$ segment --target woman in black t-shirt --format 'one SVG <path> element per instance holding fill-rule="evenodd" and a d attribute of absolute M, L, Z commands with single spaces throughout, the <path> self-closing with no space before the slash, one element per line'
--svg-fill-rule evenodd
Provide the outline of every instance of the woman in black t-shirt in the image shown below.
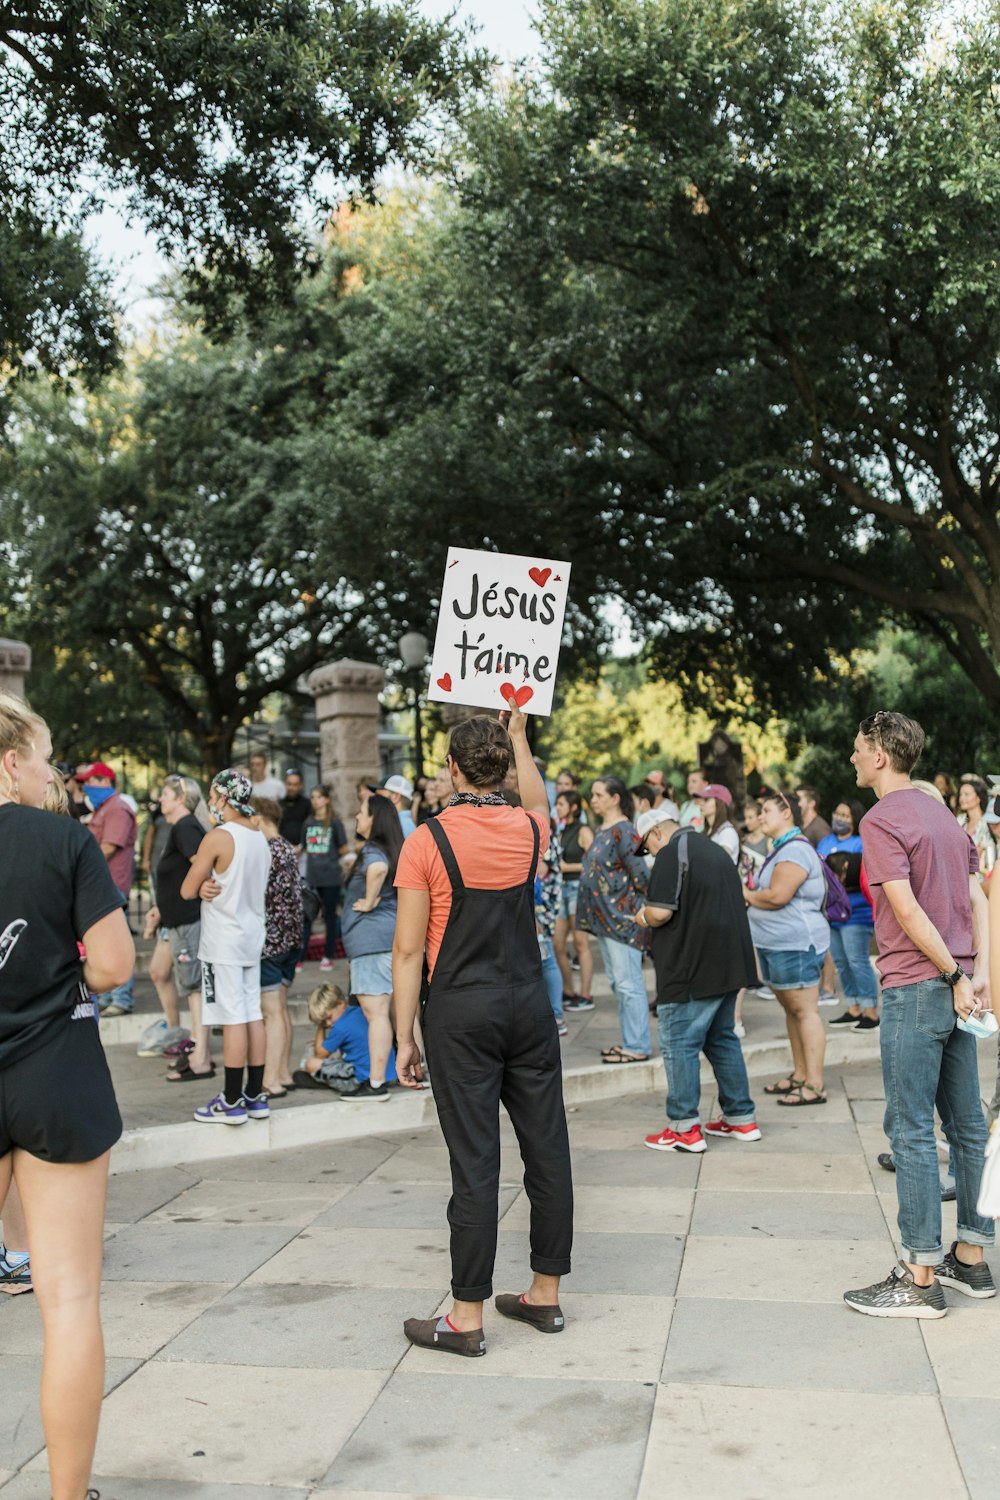
<path fill-rule="evenodd" d="M 90 1477 L 105 1373 L 99 1309 L 105 1199 L 110 1149 L 121 1133 L 121 1122 L 98 1030 L 93 997 L 126 982 L 134 965 L 134 948 L 117 891 L 98 843 L 79 822 L 41 811 L 50 773 L 51 739 L 44 722 L 19 699 L 0 693 L 0 1202 L 14 1174 L 27 1220 L 34 1287 L 43 1317 L 45 1347 L 41 1399 L 53 1500 L 81 1500 Z"/>
<path fill-rule="evenodd" d="M 319 895 L 322 902 L 326 932 L 321 970 L 332 969 L 337 939 L 340 935 L 339 909 L 342 896 L 343 878 L 340 861 L 347 851 L 347 837 L 342 822 L 335 815 L 329 787 L 317 784 L 311 791 L 312 813 L 303 827 L 303 845 L 306 856 L 305 884 Z M 311 922 L 307 915 L 305 920 L 303 941 L 304 957 L 308 957 Z"/>

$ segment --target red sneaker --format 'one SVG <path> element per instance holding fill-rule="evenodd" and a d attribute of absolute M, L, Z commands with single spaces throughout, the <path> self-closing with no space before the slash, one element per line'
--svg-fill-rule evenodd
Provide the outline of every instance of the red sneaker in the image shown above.
<path fill-rule="evenodd" d="M 704 1131 L 707 1135 L 724 1138 L 733 1138 L 748 1142 L 761 1140 L 761 1131 L 755 1122 L 738 1125 L 730 1125 L 723 1118 L 707 1122 L 704 1126 Z"/>
<path fill-rule="evenodd" d="M 663 1151 L 676 1151 L 688 1153 L 702 1153 L 707 1149 L 699 1126 L 695 1126 L 687 1132 L 677 1133 L 665 1128 L 660 1134 L 645 1137 L 644 1144 L 651 1149 Z"/>

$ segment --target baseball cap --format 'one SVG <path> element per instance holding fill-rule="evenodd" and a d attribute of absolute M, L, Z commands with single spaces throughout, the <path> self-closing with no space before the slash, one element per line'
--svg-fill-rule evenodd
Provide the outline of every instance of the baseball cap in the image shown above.
<path fill-rule="evenodd" d="M 76 772 L 76 779 L 84 783 L 98 777 L 107 778 L 114 782 L 116 781 L 116 773 L 108 764 L 100 762 L 95 762 L 81 769 Z"/>
<path fill-rule="evenodd" d="M 653 828 L 667 822 L 680 823 L 680 813 L 675 803 L 666 799 L 660 806 L 641 813 L 636 822 L 636 830 L 643 845 L 646 838 Z"/>
<path fill-rule="evenodd" d="M 382 783 L 381 789 L 401 796 L 407 799 L 412 799 L 414 791 L 413 784 L 404 776 L 397 774 L 389 777 Z"/>
<path fill-rule="evenodd" d="M 728 788 L 721 784 L 711 783 L 700 792 L 693 793 L 693 797 L 698 800 L 706 798 L 713 798 L 723 803 L 728 807 L 733 807 L 733 797 Z"/>
<path fill-rule="evenodd" d="M 248 776 L 230 767 L 220 772 L 213 778 L 212 788 L 218 790 L 233 809 L 246 817 L 253 816 L 254 810 L 252 804 L 252 786 Z"/>

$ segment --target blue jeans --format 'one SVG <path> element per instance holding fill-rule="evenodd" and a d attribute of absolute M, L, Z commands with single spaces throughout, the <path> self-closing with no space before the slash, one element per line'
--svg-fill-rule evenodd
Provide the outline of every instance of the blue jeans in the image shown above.
<path fill-rule="evenodd" d="M 671 1129 L 681 1134 L 700 1123 L 700 1055 L 703 1051 L 715 1075 L 723 1118 L 729 1125 L 742 1125 L 755 1121 L 755 1107 L 749 1092 L 749 1083 L 741 1046 L 734 1029 L 737 991 L 717 998 L 692 1000 L 685 1003 L 661 1004 L 657 1008 L 659 1038 L 667 1077 L 666 1113 Z"/>
<path fill-rule="evenodd" d="M 539 935 L 538 939 L 542 966 L 542 974 L 554 1015 L 561 1020 L 563 1015 L 563 982 L 551 939 Z"/>
<path fill-rule="evenodd" d="M 934 1131 L 935 1103 L 951 1150 L 951 1168 L 956 1178 L 958 1238 L 969 1244 L 987 1246 L 995 1242 L 995 1222 L 976 1213 L 987 1135 L 980 1095 L 975 1037 L 958 1029 L 951 986 L 936 979 L 883 990 L 880 1041 L 886 1104 L 884 1123 L 895 1160 L 899 1231 L 904 1258 L 912 1264 L 934 1266 L 942 1259 L 940 1193 L 941 1189 Z"/>
<path fill-rule="evenodd" d="M 848 1005 L 856 1005 L 865 1008 L 878 1008 L 878 985 L 875 973 L 870 961 L 870 946 L 873 930 L 871 926 L 849 924 L 831 927 L 831 950 Z"/>
<path fill-rule="evenodd" d="M 597 941 L 611 989 L 617 999 L 623 1047 L 624 1051 L 649 1056 L 651 1049 L 648 1002 L 642 975 L 642 953 L 632 946 L 598 934 Z"/>
<path fill-rule="evenodd" d="M 110 1003 L 121 1007 L 124 1013 L 131 1014 L 134 1009 L 133 979 L 131 977 L 126 984 L 96 997 L 99 1008 L 102 1012 Z"/>

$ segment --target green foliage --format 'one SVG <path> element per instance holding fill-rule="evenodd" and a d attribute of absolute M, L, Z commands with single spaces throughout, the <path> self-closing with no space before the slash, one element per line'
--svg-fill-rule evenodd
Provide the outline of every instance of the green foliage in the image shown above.
<path fill-rule="evenodd" d="M 481 79 L 484 57 L 467 53 L 465 35 L 421 15 L 416 0 L 220 0 L 208 6 L 178 0 L 11 0 L 0 11 L 0 376 L 39 366 L 54 371 L 106 371 L 115 341 L 105 285 L 78 247 L 72 204 L 81 219 L 110 194 L 184 266 L 186 284 L 214 329 L 232 329 L 239 307 L 259 308 L 287 296 L 309 262 L 314 240 L 300 222 L 307 203 L 324 214 L 335 197 L 356 189 L 370 194 L 377 177 L 390 161 L 426 162 L 465 90 Z"/>
<path fill-rule="evenodd" d="M 939 640 L 992 711 L 1000 708 L 1000 531 L 997 514 L 1000 449 L 1000 287 L 998 259 L 1000 31 L 994 11 L 942 18 L 930 7 L 857 3 L 834 8 L 777 1 L 587 0 L 544 4 L 545 73 L 512 88 L 471 122 L 471 169 L 459 183 L 463 210 L 450 232 L 461 253 L 442 257 L 404 310 L 383 298 L 380 315 L 398 320 L 395 363 L 415 362 L 394 417 L 404 428 L 426 430 L 428 407 L 461 434 L 472 402 L 479 402 L 484 455 L 516 469 L 518 494 L 532 496 L 541 531 L 573 538 L 583 553 L 584 590 L 621 599 L 640 636 L 651 637 L 655 663 L 697 703 L 705 676 L 730 693 L 740 678 L 754 682 L 760 711 L 797 709 L 809 694 L 826 692 L 838 659 L 870 639 L 885 616 Z M 434 366 L 421 363 L 427 347 L 407 337 L 423 291 L 435 310 Z M 527 439 L 543 431 L 543 455 Z M 486 530 L 480 504 L 471 525 Z"/>

